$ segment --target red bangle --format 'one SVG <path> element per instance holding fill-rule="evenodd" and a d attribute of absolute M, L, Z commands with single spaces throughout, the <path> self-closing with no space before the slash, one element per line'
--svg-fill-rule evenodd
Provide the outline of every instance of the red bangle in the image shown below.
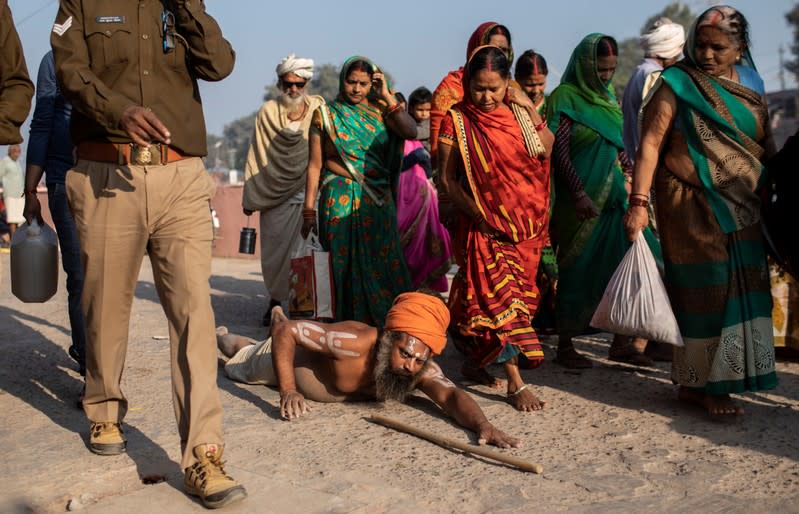
<path fill-rule="evenodd" d="M 638 198 L 630 198 L 629 202 L 629 206 L 638 206 L 646 208 L 649 206 L 649 201 L 644 199 Z"/>
<path fill-rule="evenodd" d="M 386 110 L 383 115 L 384 118 L 396 112 L 402 108 L 402 104 L 398 102 L 392 106 L 387 109 Z"/>
<path fill-rule="evenodd" d="M 535 125 L 534 128 L 537 131 L 539 131 L 547 127 L 547 123 L 544 119 L 540 124 Z"/>

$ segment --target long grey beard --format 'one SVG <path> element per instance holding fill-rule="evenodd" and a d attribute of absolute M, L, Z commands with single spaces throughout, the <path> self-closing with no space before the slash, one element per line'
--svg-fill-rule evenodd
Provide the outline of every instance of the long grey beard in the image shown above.
<path fill-rule="evenodd" d="M 303 109 L 303 103 L 305 99 L 305 95 L 300 95 L 299 97 L 295 98 L 290 97 L 289 95 L 284 93 L 280 95 L 278 100 L 282 107 L 286 109 L 290 114 L 293 114 L 299 112 Z"/>
<path fill-rule="evenodd" d="M 406 375 L 393 372 L 390 368 L 390 359 L 393 343 L 390 338 L 390 334 L 384 333 L 378 342 L 378 347 L 374 372 L 374 376 L 376 395 L 377 399 L 381 401 L 392 400 L 403 402 L 416 386 L 416 380 L 421 372 L 426 368 L 427 364 L 423 367 L 421 371 L 415 375 Z"/>

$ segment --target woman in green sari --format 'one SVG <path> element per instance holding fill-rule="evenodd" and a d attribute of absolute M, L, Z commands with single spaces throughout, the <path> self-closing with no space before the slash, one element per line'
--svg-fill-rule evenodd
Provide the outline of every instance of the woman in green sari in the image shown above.
<path fill-rule="evenodd" d="M 385 316 L 397 294 L 411 290 L 412 282 L 404 259 L 399 237 L 394 192 L 399 176 L 403 153 L 403 141 L 416 138 L 416 124 L 397 101 L 383 73 L 365 57 L 355 56 L 345 62 L 340 73 L 339 97 L 314 112 L 309 139 L 309 158 L 302 232 L 304 237 L 317 229 L 316 199 L 318 194 L 318 214 L 320 243 L 331 253 L 334 280 L 336 321 L 354 320 L 377 326 L 383 326 Z"/>
<path fill-rule="evenodd" d="M 762 161 L 773 152 L 762 80 L 757 73 L 749 55 L 748 25 L 744 17 L 730 6 L 715 6 L 698 17 L 687 37 L 685 60 L 663 71 L 662 81 L 644 109 L 643 132 L 635 164 L 631 201 L 623 223 L 630 239 L 648 222 L 648 194 L 654 178 L 657 222 L 665 260 L 665 285 L 686 346 L 675 349 L 671 379 L 680 386 L 679 399 L 703 406 L 712 415 L 742 415 L 744 410 L 731 401 L 730 393 L 771 389 L 776 386 L 769 277 L 761 232 L 759 190 L 766 176 Z"/>
<path fill-rule="evenodd" d="M 615 71 L 618 49 L 614 38 L 595 33 L 585 37 L 573 52 L 560 84 L 549 97 L 547 120 L 555 136 L 554 165 L 555 202 L 550 226 L 558 243 L 557 261 L 559 276 L 556 315 L 559 338 L 556 362 L 571 368 L 590 368 L 592 362 L 574 350 L 572 338 L 590 330 L 589 323 L 609 281 L 630 245 L 620 225 L 627 203 L 628 194 L 625 175 L 631 172 L 631 166 L 624 152 L 622 136 L 622 112 L 610 84 Z M 610 358 L 641 365 L 652 365 L 651 359 L 643 354 L 647 341 L 616 335 L 609 351 Z M 660 255 L 659 244 L 650 230 L 646 228 L 645 235 L 656 257 Z"/>

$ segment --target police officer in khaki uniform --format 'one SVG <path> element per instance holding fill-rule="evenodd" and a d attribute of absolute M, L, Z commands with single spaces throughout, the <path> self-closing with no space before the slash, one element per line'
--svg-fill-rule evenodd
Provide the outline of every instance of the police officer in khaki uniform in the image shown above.
<path fill-rule="evenodd" d="M 206 153 L 205 128 L 197 80 L 217 81 L 226 77 L 233 69 L 235 54 L 201 0 L 62 0 L 51 35 L 57 73 L 65 95 L 73 101 L 72 135 L 78 161 L 66 177 L 67 193 L 78 231 L 85 274 L 82 302 L 87 328 L 86 387 L 83 405 L 91 424 L 89 447 L 95 454 L 112 455 L 127 450 L 121 424 L 128 406 L 120 385 L 127 346 L 130 310 L 144 251 L 150 255 L 157 291 L 168 320 L 171 348 L 173 402 L 181 440 L 185 492 L 199 497 L 207 508 L 217 508 L 247 496 L 243 487 L 226 475 L 222 466 L 223 439 L 221 426 L 222 410 L 216 382 L 217 355 L 209 286 L 212 231 L 209 203 L 215 187 L 200 158 Z"/>
<path fill-rule="evenodd" d="M 12 15 L 6 0 L 0 0 L 0 145 L 16 144 L 22 142 L 20 127 L 26 118 L 30 109 L 34 88 L 28 74 L 21 43 L 14 25 Z"/>

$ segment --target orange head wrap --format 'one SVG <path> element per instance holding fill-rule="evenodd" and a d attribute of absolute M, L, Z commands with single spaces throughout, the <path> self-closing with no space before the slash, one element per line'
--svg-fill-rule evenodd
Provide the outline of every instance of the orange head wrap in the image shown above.
<path fill-rule="evenodd" d="M 438 298 L 427 294 L 415 292 L 409 292 L 398 295 L 387 315 L 384 328 L 391 331 L 404 332 L 417 338 L 427 346 L 434 355 L 441 355 L 447 342 L 446 331 L 450 321 L 449 311 L 445 304 Z"/>

